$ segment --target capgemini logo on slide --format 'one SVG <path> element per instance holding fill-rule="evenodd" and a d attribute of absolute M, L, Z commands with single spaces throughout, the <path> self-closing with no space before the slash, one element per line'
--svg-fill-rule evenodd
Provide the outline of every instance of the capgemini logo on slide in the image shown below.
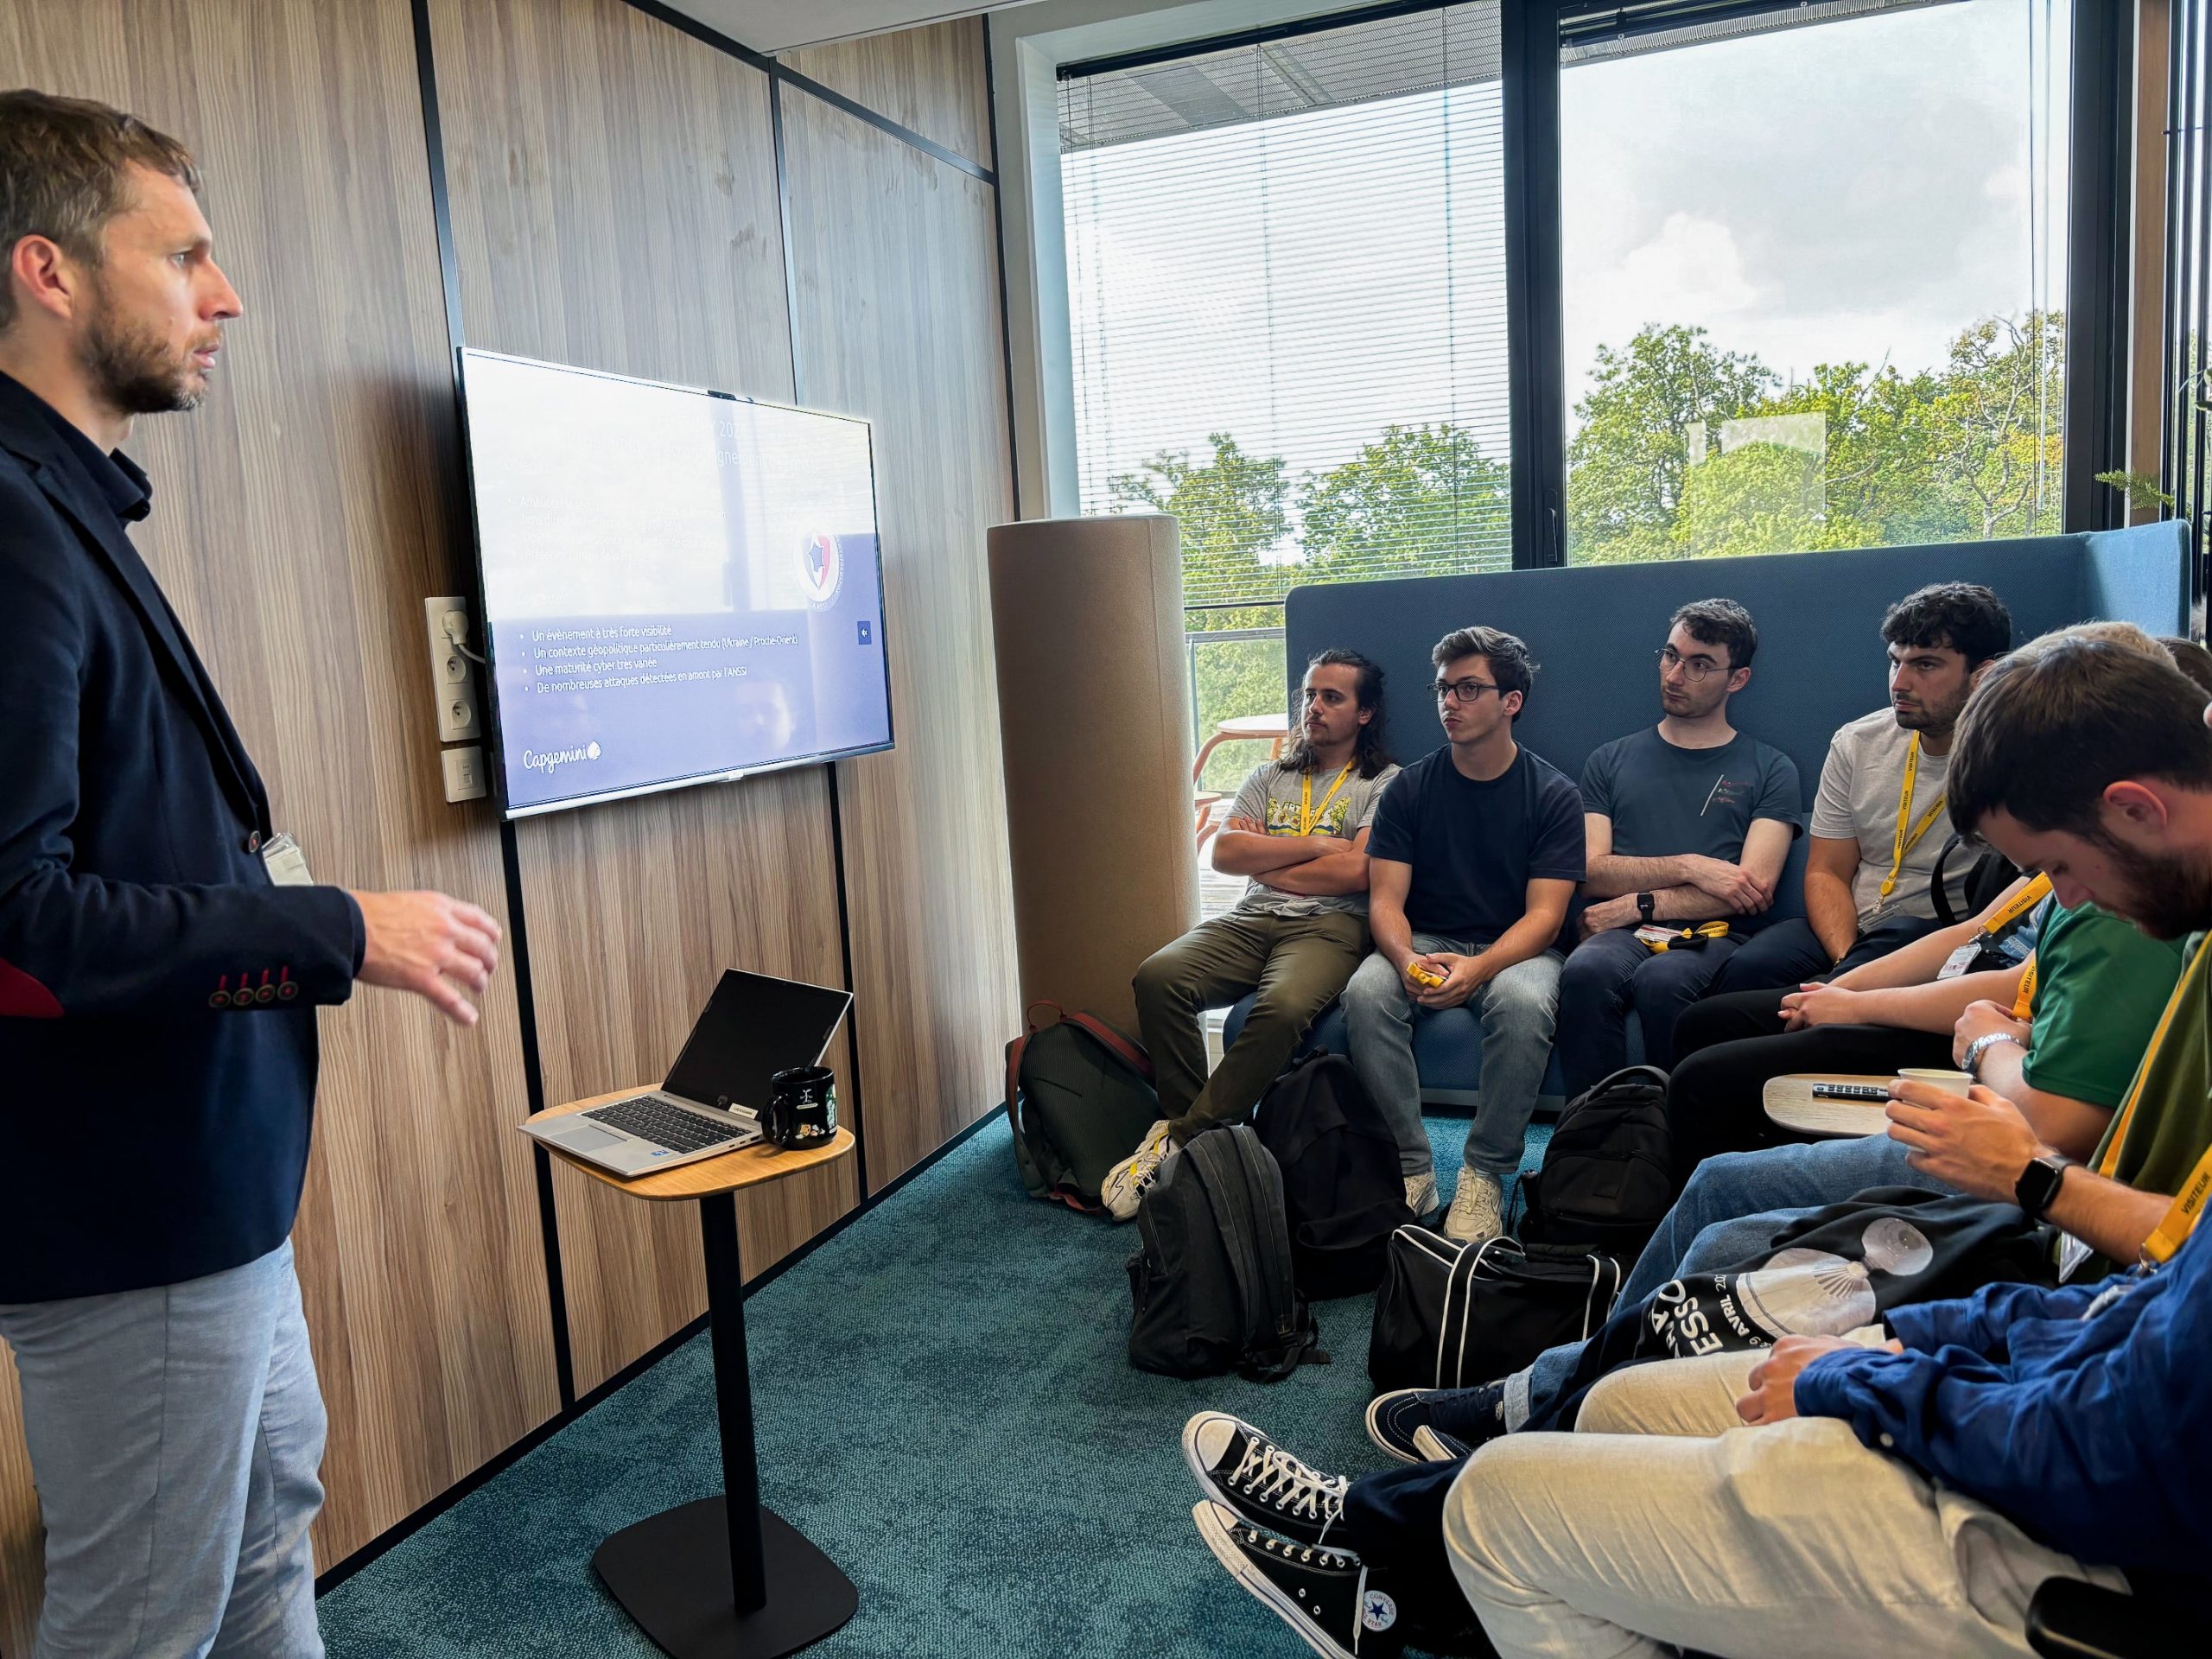
<path fill-rule="evenodd" d="M 603 752 L 595 739 L 584 747 L 548 751 L 524 750 L 522 759 L 525 769 L 543 771 L 550 775 L 563 765 L 598 760 Z"/>

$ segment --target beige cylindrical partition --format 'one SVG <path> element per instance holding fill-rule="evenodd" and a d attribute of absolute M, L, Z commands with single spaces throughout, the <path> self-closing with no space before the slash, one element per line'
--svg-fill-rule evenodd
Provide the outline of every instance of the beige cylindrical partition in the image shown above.
<path fill-rule="evenodd" d="M 988 547 L 1019 963 L 1024 1002 L 1047 998 L 1136 1030 L 1131 977 L 1144 958 L 1196 923 L 1198 909 L 1190 694 L 1184 639 L 1178 522 L 1169 514 L 1132 514 L 1018 522 L 990 528 Z"/>

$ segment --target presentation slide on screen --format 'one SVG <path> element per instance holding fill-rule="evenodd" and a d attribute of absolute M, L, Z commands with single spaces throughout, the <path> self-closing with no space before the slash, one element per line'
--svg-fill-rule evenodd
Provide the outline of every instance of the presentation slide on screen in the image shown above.
<path fill-rule="evenodd" d="M 467 410 L 507 804 L 517 810 L 881 745 L 890 741 L 869 435 L 866 423 L 469 353 L 465 362 Z"/>

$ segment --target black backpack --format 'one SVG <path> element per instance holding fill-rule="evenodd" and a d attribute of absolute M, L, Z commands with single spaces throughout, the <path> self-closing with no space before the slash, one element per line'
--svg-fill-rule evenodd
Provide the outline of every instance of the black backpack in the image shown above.
<path fill-rule="evenodd" d="M 1522 1181 L 1526 1208 L 1516 1232 L 1523 1243 L 1595 1250 L 1628 1261 L 1635 1259 L 1670 1208 L 1675 1194 L 1670 1135 L 1666 1109 L 1667 1074 L 1653 1066 L 1630 1066 L 1611 1075 L 1567 1105 L 1553 1132 L 1539 1171 Z"/>
<path fill-rule="evenodd" d="M 1280 1381 L 1303 1363 L 1325 1363 L 1313 1313 L 1294 1283 L 1281 1178 L 1273 1160 L 1249 1126 L 1239 1125 L 1201 1133 L 1167 1158 L 1143 1197 L 1137 1218 L 1142 1245 L 1127 1264 L 1134 1301 L 1128 1358 L 1139 1369 L 1183 1377 L 1206 1376 L 1234 1370 L 1255 1382 Z"/>
<path fill-rule="evenodd" d="M 1300 1292 L 1318 1300 L 1372 1290 L 1382 1281 L 1390 1235 L 1414 1218 L 1405 1199 L 1397 1141 L 1344 1056 L 1322 1052 L 1297 1062 L 1271 1084 L 1258 1103 L 1254 1128 L 1280 1169 L 1288 1222 L 1294 1277 Z"/>
<path fill-rule="evenodd" d="M 1141 1046 L 1094 1015 L 1068 1012 L 1055 1002 L 1039 1002 L 1056 1014 L 1055 1022 L 1031 1030 L 1007 1046 L 1006 1105 L 1018 1168 L 1030 1196 L 1065 1204 L 1086 1213 L 1101 1212 L 1100 1185 L 1111 1168 L 1135 1150 L 1160 1115 L 1152 1064 Z"/>

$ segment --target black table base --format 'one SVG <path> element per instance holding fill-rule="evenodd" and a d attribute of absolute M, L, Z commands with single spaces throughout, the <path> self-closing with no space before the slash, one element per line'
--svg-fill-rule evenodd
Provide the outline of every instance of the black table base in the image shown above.
<path fill-rule="evenodd" d="M 594 1557 L 593 1567 L 612 1593 L 657 1646 L 679 1659 L 779 1659 L 827 1636 L 847 1623 L 857 1610 L 857 1590 L 842 1571 L 801 1534 L 767 1509 L 759 1510 L 768 1597 L 758 1611 L 738 1615 L 731 1590 L 728 1504 L 719 1497 L 684 1504 L 632 1525 L 608 1538 Z"/>
<path fill-rule="evenodd" d="M 647 1636 L 674 1659 L 781 1659 L 841 1628 L 856 1611 L 858 1592 L 843 1573 L 795 1529 L 760 1505 L 743 1313 L 744 1295 L 734 1196 L 728 1192 L 700 1199 L 725 1496 L 696 1500 L 636 1523 L 609 1537 L 593 1558 L 594 1570 Z"/>

